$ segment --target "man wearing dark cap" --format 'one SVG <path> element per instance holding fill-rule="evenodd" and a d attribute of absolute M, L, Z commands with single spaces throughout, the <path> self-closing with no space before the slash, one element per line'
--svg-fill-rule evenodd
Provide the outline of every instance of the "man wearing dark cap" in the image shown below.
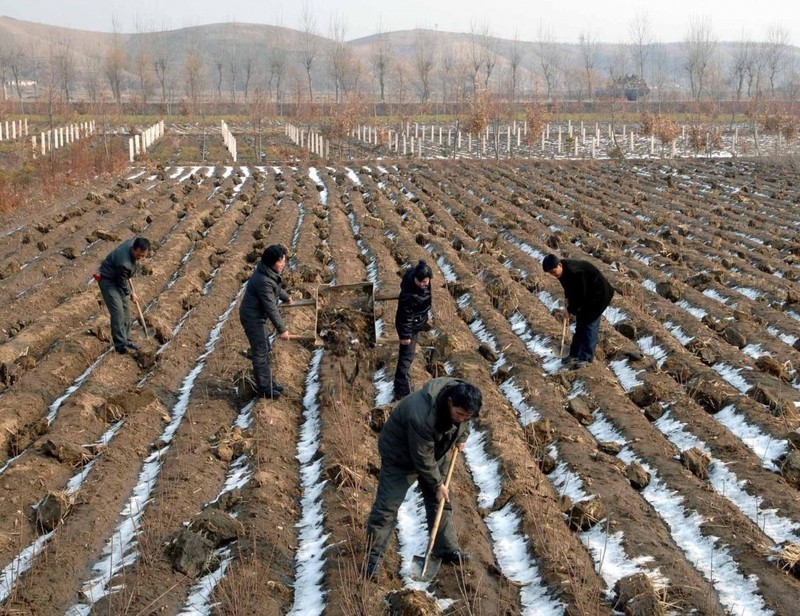
<path fill-rule="evenodd" d="M 568 259 L 559 259 L 555 254 L 548 254 L 543 260 L 542 265 L 544 271 L 558 279 L 564 291 L 566 300 L 565 319 L 572 315 L 576 320 L 575 333 L 571 343 L 568 357 L 563 360 L 564 364 L 570 367 L 578 368 L 593 361 L 598 338 L 600 317 L 610 303 L 614 293 L 613 288 L 597 267 L 587 261 Z"/>
<path fill-rule="evenodd" d="M 151 245 L 148 239 L 141 237 L 137 237 L 125 241 L 119 246 L 110 252 L 101 263 L 98 273 L 94 276 L 97 281 L 104 301 L 109 311 L 113 345 L 117 353 L 124 354 L 130 349 L 135 350 L 139 347 L 130 340 L 130 329 L 131 325 L 129 296 L 137 304 L 139 299 L 133 291 L 130 280 L 138 271 L 137 262 L 147 256 Z"/>
<path fill-rule="evenodd" d="M 270 345 L 266 330 L 266 320 L 271 321 L 280 340 L 289 340 L 289 333 L 278 310 L 278 300 L 289 303 L 293 302 L 283 287 L 281 274 L 286 264 L 286 249 L 280 245 L 271 245 L 265 249 L 259 263 L 247 284 L 239 311 L 240 320 L 251 347 L 251 356 L 257 395 L 264 398 L 278 399 L 284 387 L 273 379 L 270 363 Z"/>
<path fill-rule="evenodd" d="M 417 480 L 423 497 L 429 533 L 434 522 L 439 501 L 446 502 L 432 554 L 446 563 L 458 564 L 469 559 L 469 554 L 460 550 L 452 521 L 449 492 L 444 483 L 448 461 L 448 453 L 454 448 L 463 449 L 469 433 L 470 421 L 478 416 L 482 403 L 482 393 L 473 384 L 459 379 L 445 377 L 430 380 L 419 390 L 403 398 L 391 413 L 381 432 L 378 442 L 381 464 L 377 493 L 367 524 L 367 536 L 370 553 L 367 564 L 367 577 L 375 575 L 396 523 L 398 510 L 412 484 Z"/>

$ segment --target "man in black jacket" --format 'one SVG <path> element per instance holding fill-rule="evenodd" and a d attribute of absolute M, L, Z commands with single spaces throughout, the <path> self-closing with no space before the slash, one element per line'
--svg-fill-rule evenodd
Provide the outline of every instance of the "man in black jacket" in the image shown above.
<path fill-rule="evenodd" d="M 460 551 L 452 521 L 449 491 L 443 484 L 448 462 L 448 453 L 454 446 L 463 449 L 469 433 L 470 421 L 478 416 L 482 403 L 482 393 L 472 383 L 453 378 L 445 377 L 430 380 L 419 390 L 405 397 L 394 409 L 382 430 L 378 442 L 381 464 L 377 493 L 367 524 L 369 555 L 367 566 L 368 578 L 375 574 L 396 523 L 398 510 L 412 484 L 418 480 L 425 505 L 428 529 L 432 528 L 439 500 L 444 499 L 446 503 L 432 553 L 444 562 L 456 564 L 469 559 L 469 554 Z"/>
<path fill-rule="evenodd" d="M 134 302 L 138 304 L 138 296 L 133 292 L 130 280 L 138 271 L 137 262 L 148 255 L 150 248 L 150 242 L 146 238 L 137 237 L 125 241 L 107 255 L 101 264 L 98 273 L 95 277 L 110 315 L 110 321 L 113 345 L 117 353 L 124 354 L 130 349 L 139 349 L 130 339 L 130 328 L 131 324 L 129 295 Z"/>
<path fill-rule="evenodd" d="M 266 323 L 269 319 L 275 328 L 278 338 L 282 340 L 289 340 L 289 333 L 278 310 L 278 300 L 289 303 L 293 302 L 283 287 L 281 275 L 286 263 L 286 249 L 280 245 L 271 245 L 265 249 L 259 263 L 247 284 L 239 311 L 240 321 L 250 344 L 255 384 L 258 396 L 276 399 L 282 394 L 283 386 L 273 380 L 270 364 L 270 346 L 266 331 Z"/>
<path fill-rule="evenodd" d="M 394 400 L 399 400 L 410 393 L 408 374 L 414 359 L 418 335 L 427 325 L 432 302 L 431 287 L 432 270 L 425 261 L 420 260 L 414 268 L 405 273 L 401 282 L 401 288 L 395 320 L 396 329 L 400 342 L 397 365 L 394 380 Z"/>
<path fill-rule="evenodd" d="M 610 284 L 597 267 L 587 261 L 568 259 L 559 259 L 555 254 L 548 254 L 543 260 L 543 268 L 545 272 L 557 278 L 564 290 L 566 301 L 565 320 L 572 314 L 576 319 L 576 328 L 570 347 L 569 356 L 564 359 L 564 364 L 577 369 L 593 361 L 597 343 L 601 316 L 612 300 L 614 291 Z"/>

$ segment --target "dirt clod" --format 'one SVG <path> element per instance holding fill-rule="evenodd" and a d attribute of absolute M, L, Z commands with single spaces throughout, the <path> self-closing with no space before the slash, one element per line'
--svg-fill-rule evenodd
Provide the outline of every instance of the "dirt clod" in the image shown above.
<path fill-rule="evenodd" d="M 708 479 L 708 470 L 711 460 L 710 456 L 706 453 L 695 447 L 681 452 L 680 458 L 683 465 L 688 469 L 697 477 L 702 480 Z"/>
<path fill-rule="evenodd" d="M 415 590 L 406 589 L 388 594 L 387 599 L 392 616 L 437 616 L 443 614 L 442 610 L 438 606 L 433 598 L 421 591 Z"/>

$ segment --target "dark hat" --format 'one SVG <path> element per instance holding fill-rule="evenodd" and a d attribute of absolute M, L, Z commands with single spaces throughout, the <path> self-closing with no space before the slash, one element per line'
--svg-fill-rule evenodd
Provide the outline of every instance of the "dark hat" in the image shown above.
<path fill-rule="evenodd" d="M 549 254 L 544 257 L 542 263 L 542 267 L 545 272 L 549 272 L 553 270 L 560 262 L 559 258 L 554 254 Z"/>

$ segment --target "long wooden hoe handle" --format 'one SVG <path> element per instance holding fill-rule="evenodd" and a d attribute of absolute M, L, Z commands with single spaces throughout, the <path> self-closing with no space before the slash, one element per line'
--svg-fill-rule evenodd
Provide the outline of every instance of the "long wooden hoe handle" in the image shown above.
<path fill-rule="evenodd" d="M 421 574 L 423 578 L 433 549 L 445 505 L 445 500 L 441 499 L 438 504 L 437 513 L 432 527 L 429 541 Z M 459 450 L 457 446 L 453 445 L 453 451 L 444 483 L 444 487 L 448 488 L 454 469 Z"/>

